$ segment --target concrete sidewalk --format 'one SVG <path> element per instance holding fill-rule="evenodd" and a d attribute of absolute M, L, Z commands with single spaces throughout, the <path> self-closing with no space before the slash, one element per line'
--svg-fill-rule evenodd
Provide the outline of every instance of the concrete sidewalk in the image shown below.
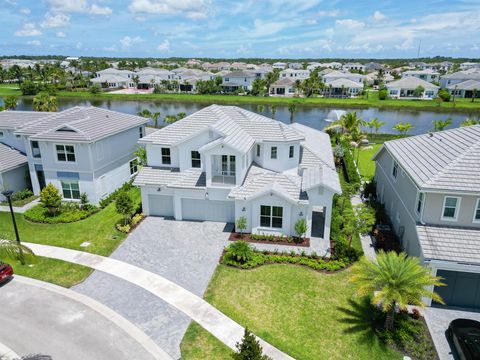
<path fill-rule="evenodd" d="M 150 292 L 184 313 L 229 347 L 235 350 L 235 344 L 243 339 L 244 328 L 198 296 L 159 275 L 130 264 L 117 260 L 89 253 L 58 247 L 29 243 L 23 243 L 32 249 L 37 255 L 61 260 L 82 265 L 105 272 L 134 284 Z M 259 340 L 265 354 L 276 360 L 294 359 L 261 339 Z"/>
<path fill-rule="evenodd" d="M 38 198 L 20 207 L 14 206 L 13 207 L 13 211 L 17 213 L 24 213 L 31 208 L 39 203 L 39 199 Z M 10 212 L 9 206 L 8 205 L 6 206 L 2 205 L 1 207 L 0 205 L 0 212 Z"/>

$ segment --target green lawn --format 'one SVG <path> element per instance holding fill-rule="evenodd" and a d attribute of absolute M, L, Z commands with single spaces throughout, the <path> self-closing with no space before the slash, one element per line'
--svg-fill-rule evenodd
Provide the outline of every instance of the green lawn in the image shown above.
<path fill-rule="evenodd" d="M 366 147 L 361 148 L 358 157 L 358 165 L 361 176 L 366 180 L 373 178 L 375 171 L 375 163 L 372 159 L 375 153 L 379 150 L 383 143 L 376 143 Z M 355 155 L 356 157 L 356 152 Z"/>
<path fill-rule="evenodd" d="M 13 266 L 15 274 L 37 279 L 43 281 L 52 283 L 61 286 L 69 288 L 81 282 L 90 275 L 93 269 L 79 265 L 66 262 L 60 260 L 42 257 L 37 257 L 35 263 L 28 265 L 22 265 L 17 261 L 10 260 L 7 262 Z"/>
<path fill-rule="evenodd" d="M 332 274 L 319 273 L 305 268 L 288 265 L 270 265 L 247 271 L 219 265 L 206 292 L 205 299 L 227 315 L 243 325 L 248 327 L 260 337 L 299 360 L 336 359 L 401 359 L 400 354 L 384 346 L 379 342 L 365 319 L 365 314 L 358 302 L 352 299 L 352 286 L 347 281 L 349 270 Z M 207 359 L 212 360 L 229 358 L 229 350 L 196 324 L 191 324 L 182 342 L 182 359 Z"/>
<path fill-rule="evenodd" d="M 457 99 L 454 103 L 450 102 L 446 103 L 438 104 L 432 101 L 412 100 L 401 100 L 391 99 L 382 101 L 378 99 L 378 93 L 374 91 L 370 91 L 368 99 L 364 98 L 342 99 L 320 98 L 290 98 L 223 95 L 176 94 L 115 94 L 103 93 L 94 95 L 88 92 L 84 91 L 73 92 L 69 91 L 59 91 L 56 96 L 61 97 L 91 99 L 95 99 L 136 100 L 134 101 L 143 100 L 150 101 L 154 100 L 186 102 L 229 104 L 242 104 L 287 105 L 293 102 L 306 106 L 331 107 L 363 108 L 372 107 L 396 109 L 421 109 L 435 111 L 447 111 L 451 112 L 460 111 L 474 111 L 480 109 L 480 100 L 473 103 L 468 99 Z M 0 96 L 16 95 L 21 97 L 21 93 L 16 85 L 0 85 Z"/>

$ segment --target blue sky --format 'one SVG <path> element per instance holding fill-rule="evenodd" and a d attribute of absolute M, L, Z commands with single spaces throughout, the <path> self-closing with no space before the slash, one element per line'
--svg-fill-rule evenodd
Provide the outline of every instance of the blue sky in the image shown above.
<path fill-rule="evenodd" d="M 60 54 L 69 55 L 167 57 L 171 56 L 232 58 L 241 57 L 298 58 L 376 58 L 415 57 L 420 40 L 422 56 L 480 57 L 480 0 L 449 1 L 431 0 L 376 1 L 340 0 L 245 0 L 241 1 L 221 0 L 0 0 L 1 5 L 2 30 L 0 34 L 0 54 Z"/>

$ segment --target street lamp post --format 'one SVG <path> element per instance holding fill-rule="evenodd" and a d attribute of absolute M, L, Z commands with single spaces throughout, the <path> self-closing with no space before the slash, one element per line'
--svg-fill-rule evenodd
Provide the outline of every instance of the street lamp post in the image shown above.
<path fill-rule="evenodd" d="M 11 198 L 13 191 L 11 190 L 6 190 L 1 193 L 7 198 L 11 215 L 15 233 L 17 243 L 19 246 L 19 259 L 22 265 L 24 265 L 25 264 L 24 257 L 21 245 L 21 243 L 18 230 L 14 213 Z"/>

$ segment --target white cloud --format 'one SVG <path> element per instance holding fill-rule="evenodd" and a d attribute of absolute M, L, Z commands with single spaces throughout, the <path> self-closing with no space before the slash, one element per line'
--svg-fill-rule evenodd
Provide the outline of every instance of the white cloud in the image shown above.
<path fill-rule="evenodd" d="M 41 44 L 42 43 L 38 40 L 31 40 L 33 41 L 28 41 L 27 44 L 33 46 L 40 46 Z"/>
<path fill-rule="evenodd" d="M 363 28 L 365 25 L 365 23 L 352 19 L 343 19 L 341 20 L 336 20 L 335 24 L 343 29 L 356 30 Z"/>
<path fill-rule="evenodd" d="M 332 9 L 334 10 L 330 10 L 320 11 L 318 12 L 318 16 L 325 17 L 336 17 L 340 16 L 341 13 L 340 10 L 336 9 Z"/>
<path fill-rule="evenodd" d="M 120 40 L 120 43 L 123 49 L 125 50 L 129 48 L 133 45 L 145 41 L 140 37 L 138 36 L 134 37 L 126 36 Z"/>
<path fill-rule="evenodd" d="M 83 12 L 87 11 L 87 5 L 86 0 L 45 0 L 50 9 L 55 12 L 67 13 L 76 12 Z"/>
<path fill-rule="evenodd" d="M 387 17 L 387 16 L 382 13 L 379 11 L 375 11 L 373 15 L 372 16 L 373 20 L 378 21 L 382 21 L 388 18 Z"/>
<path fill-rule="evenodd" d="M 25 23 L 22 28 L 14 33 L 15 36 L 38 36 L 42 34 L 42 32 L 35 27 L 37 26 L 33 23 Z"/>
<path fill-rule="evenodd" d="M 165 39 L 164 41 L 157 46 L 157 50 L 163 52 L 168 52 L 170 49 L 170 43 L 168 39 Z"/>
<path fill-rule="evenodd" d="M 66 36 L 66 34 L 64 32 L 60 31 L 56 33 L 56 36 L 60 38 L 65 38 Z"/>
<path fill-rule="evenodd" d="M 19 10 L 21 14 L 27 15 L 31 13 L 31 10 L 28 8 L 22 8 Z"/>
<path fill-rule="evenodd" d="M 62 27 L 67 26 L 70 20 L 70 16 L 63 14 L 59 14 L 53 15 L 49 13 L 45 14 L 45 20 L 39 25 L 43 28 L 49 28 Z"/>
<path fill-rule="evenodd" d="M 131 13 L 161 14 L 182 14 L 189 18 L 195 19 L 207 17 L 209 5 L 209 0 L 132 0 L 128 8 Z"/>
<path fill-rule="evenodd" d="M 118 50 L 116 46 L 114 45 L 111 46 L 102 48 L 104 49 L 103 50 L 111 52 L 117 52 Z"/>
<path fill-rule="evenodd" d="M 90 9 L 89 12 L 90 14 L 97 15 L 108 15 L 112 14 L 112 10 L 110 7 L 106 7 L 98 6 L 97 4 L 93 4 Z"/>
<path fill-rule="evenodd" d="M 254 29 L 248 33 L 253 37 L 263 37 L 273 35 L 279 32 L 288 27 L 288 22 L 270 22 L 264 21 L 260 19 L 256 19 L 254 22 Z"/>

